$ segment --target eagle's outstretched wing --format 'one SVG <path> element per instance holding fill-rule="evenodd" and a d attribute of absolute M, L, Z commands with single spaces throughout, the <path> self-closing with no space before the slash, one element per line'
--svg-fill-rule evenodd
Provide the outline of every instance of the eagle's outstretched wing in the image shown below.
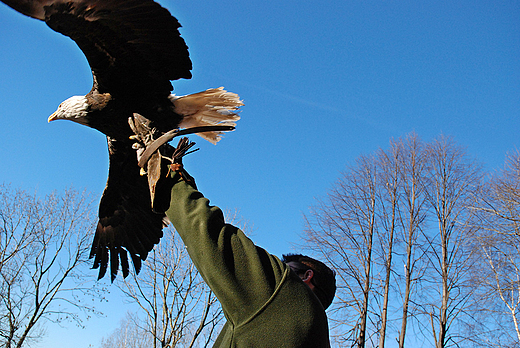
<path fill-rule="evenodd" d="M 179 31 L 180 24 L 167 10 L 151 0 L 1 0 L 7 5 L 28 16 L 45 21 L 52 29 L 73 39 L 84 53 L 92 69 L 99 93 L 139 93 L 168 95 L 172 88 L 170 81 L 182 78 L 191 78 L 191 71 L 192 66 L 186 43 L 181 37 Z"/>

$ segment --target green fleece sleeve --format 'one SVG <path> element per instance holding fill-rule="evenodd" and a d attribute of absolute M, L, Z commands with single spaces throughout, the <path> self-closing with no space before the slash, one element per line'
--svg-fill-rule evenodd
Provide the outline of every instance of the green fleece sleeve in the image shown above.
<path fill-rule="evenodd" d="M 225 223 L 223 215 L 220 209 L 209 204 L 209 200 L 183 181 L 178 181 L 171 190 L 171 202 L 166 214 L 183 240 L 191 258 L 204 279 L 217 296 L 228 319 L 233 325 L 237 325 L 247 320 L 263 306 L 273 294 L 282 281 L 287 266 L 282 263 L 279 259 L 256 246 L 242 231 L 231 225 Z"/>

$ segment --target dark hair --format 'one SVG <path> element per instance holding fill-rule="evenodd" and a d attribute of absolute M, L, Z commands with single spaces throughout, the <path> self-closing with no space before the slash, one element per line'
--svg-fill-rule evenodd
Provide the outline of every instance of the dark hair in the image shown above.
<path fill-rule="evenodd" d="M 292 262 L 296 262 L 302 265 L 302 271 L 309 269 L 312 269 L 314 274 L 310 282 L 314 285 L 314 292 L 322 304 L 325 310 L 329 307 L 333 300 L 336 290 L 335 272 L 322 262 L 307 256 L 299 254 L 284 254 L 282 261 L 285 263 Z"/>

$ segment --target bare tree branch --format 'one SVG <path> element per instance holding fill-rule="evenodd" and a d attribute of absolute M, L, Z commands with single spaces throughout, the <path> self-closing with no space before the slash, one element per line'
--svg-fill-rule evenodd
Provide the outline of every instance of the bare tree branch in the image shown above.
<path fill-rule="evenodd" d="M 93 282 L 87 282 L 88 252 L 94 220 L 91 208 L 91 198 L 87 194 L 69 190 L 61 194 L 54 193 L 40 199 L 21 190 L 13 190 L 6 186 L 0 186 L 0 218 L 2 222 L 0 229 L 0 275 L 2 306 L 0 306 L 0 336 L 5 347 L 21 347 L 29 341 L 41 337 L 41 332 L 44 322 L 62 323 L 65 319 L 81 324 L 83 316 L 78 313 L 85 313 L 87 318 L 93 313 L 97 313 L 91 305 L 87 305 L 88 301 L 82 301 L 78 298 L 86 295 L 101 297 L 100 289 L 95 287 Z"/>

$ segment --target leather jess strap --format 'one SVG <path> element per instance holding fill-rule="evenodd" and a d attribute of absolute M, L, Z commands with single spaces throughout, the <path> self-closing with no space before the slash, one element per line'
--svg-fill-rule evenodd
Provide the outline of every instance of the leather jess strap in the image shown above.
<path fill-rule="evenodd" d="M 205 132 L 216 131 L 230 131 L 236 128 L 233 126 L 220 126 L 206 126 L 194 127 L 181 130 L 175 129 L 165 133 L 146 147 L 146 148 L 138 162 L 139 167 L 144 168 L 150 157 L 159 147 L 170 141 L 175 137 L 189 134 Z"/>

